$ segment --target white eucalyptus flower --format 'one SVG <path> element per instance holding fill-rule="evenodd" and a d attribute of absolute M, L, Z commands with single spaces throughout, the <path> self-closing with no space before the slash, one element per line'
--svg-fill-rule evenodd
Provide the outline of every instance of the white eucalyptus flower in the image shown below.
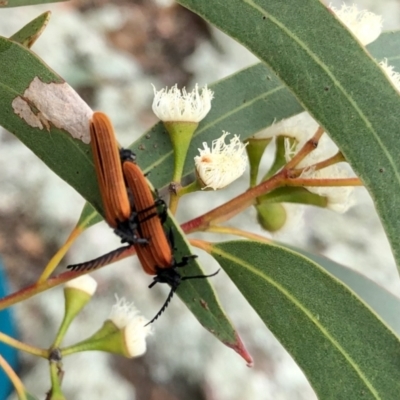
<path fill-rule="evenodd" d="M 308 112 L 303 112 L 296 115 L 272 124 L 272 125 L 264 129 L 253 136 L 254 139 L 264 139 L 271 138 L 277 136 L 282 136 L 289 137 L 294 139 L 298 142 L 305 143 L 312 135 L 316 130 L 318 126 L 317 122 L 312 118 Z"/>
<path fill-rule="evenodd" d="M 146 325 L 149 321 L 142 316 L 134 305 L 123 298 L 120 299 L 116 296 L 117 302 L 112 308 L 109 318 L 124 334 L 124 340 L 128 358 L 129 357 L 137 357 L 143 355 L 146 351 L 146 337 L 153 332 L 151 325 Z"/>
<path fill-rule="evenodd" d="M 229 144 L 225 144 L 225 137 L 231 133 L 223 131 L 223 135 L 212 142 L 212 146 L 210 149 L 206 142 L 203 142 L 204 149 L 199 149 L 200 155 L 194 158 L 196 168 L 198 176 L 202 183 L 204 188 L 211 188 L 215 190 L 224 188 L 242 175 L 246 169 L 247 159 L 245 151 L 246 144 L 244 144 L 240 141 L 240 137 L 236 135 L 231 139 Z"/>
<path fill-rule="evenodd" d="M 213 98 L 213 92 L 205 86 L 200 93 L 197 83 L 192 92 L 187 92 L 185 88 L 181 90 L 175 85 L 168 90 L 167 88 L 157 91 L 153 85 L 154 97 L 152 108 L 157 117 L 164 122 L 192 122 L 199 123 L 207 114 L 211 108 L 211 101 Z"/>
<path fill-rule="evenodd" d="M 382 17 L 366 10 L 358 10 L 357 6 L 353 4 L 354 5 L 349 6 L 344 3 L 340 9 L 330 6 L 329 7 L 341 21 L 353 34 L 360 41 L 362 45 L 366 46 L 376 40 L 382 32 Z"/>
<path fill-rule="evenodd" d="M 271 235 L 276 239 L 280 239 L 287 235 L 293 235 L 293 233 L 300 232 L 304 225 L 304 217 L 303 219 L 304 211 L 304 205 L 300 204 L 292 203 L 281 203 L 285 210 L 286 214 L 286 221 L 284 225 L 280 229 L 275 232 L 272 232 Z"/>
<path fill-rule="evenodd" d="M 319 140 L 317 148 L 310 153 L 298 164 L 297 168 L 305 168 L 318 162 L 322 161 L 331 157 L 337 153 L 338 149 L 337 147 L 327 134 L 323 134 Z M 302 148 L 305 144 L 312 136 L 311 134 L 309 137 L 304 137 L 304 139 L 300 142 L 293 143 L 293 141 L 287 140 L 285 142 L 285 157 L 287 162 L 291 160 Z"/>
<path fill-rule="evenodd" d="M 327 208 L 339 213 L 345 213 L 354 203 L 352 195 L 355 187 L 349 186 L 330 187 L 328 186 L 314 186 L 310 187 L 306 187 L 308 191 L 327 198 Z M 337 164 L 335 164 L 319 170 L 313 170 L 313 168 L 305 169 L 300 178 L 323 179 L 341 179 L 348 178 L 351 176 L 348 170 Z"/>
<path fill-rule="evenodd" d="M 400 90 L 400 73 L 394 71 L 394 67 L 390 65 L 388 65 L 387 59 L 385 59 L 378 64 L 382 68 L 389 78 L 389 79 L 396 88 L 399 92 Z"/>
<path fill-rule="evenodd" d="M 317 163 L 328 159 L 336 154 L 338 150 L 337 146 L 333 142 L 325 133 L 319 140 L 318 147 L 309 154 L 300 162 L 296 168 L 305 168 L 300 178 L 319 179 L 327 179 L 350 178 L 350 173 L 343 166 L 336 164 L 316 171 L 312 166 Z M 327 198 L 327 207 L 336 212 L 343 213 L 353 205 L 352 194 L 354 190 L 353 186 L 333 187 L 325 186 L 317 187 L 305 187 L 311 192 Z M 293 146 L 288 140 L 285 144 L 285 156 L 288 162 L 301 149 L 304 143 L 299 143 Z"/>

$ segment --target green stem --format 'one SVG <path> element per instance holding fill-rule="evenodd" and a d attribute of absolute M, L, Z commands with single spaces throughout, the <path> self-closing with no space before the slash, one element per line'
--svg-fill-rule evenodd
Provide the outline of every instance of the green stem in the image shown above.
<path fill-rule="evenodd" d="M 1 332 L 0 333 L 0 342 L 2 342 L 10 346 L 33 355 L 48 359 L 48 350 L 39 348 L 25 344 Z"/>
<path fill-rule="evenodd" d="M 288 178 L 282 181 L 282 185 L 291 186 L 305 186 L 312 187 L 310 186 L 325 187 L 332 187 L 355 186 L 363 186 L 363 184 L 359 178 L 355 177 L 356 178 L 346 178 L 328 179 L 329 178 L 322 179 L 315 179 L 311 178 L 307 179 L 299 178 L 291 179 L 293 178 Z"/>
<path fill-rule="evenodd" d="M 295 178 L 296 177 L 300 176 L 306 169 L 319 170 L 328 167 L 337 163 L 346 161 L 342 153 L 340 151 L 333 156 L 327 159 L 312 165 L 308 166 L 304 168 L 294 169 L 291 172 L 291 177 Z"/>
<path fill-rule="evenodd" d="M 312 138 L 308 140 L 300 151 L 285 165 L 284 169 L 286 170 L 290 170 L 294 168 L 309 154 L 317 147 L 320 139 L 324 132 L 324 129 L 321 127 L 319 127 Z"/>
<path fill-rule="evenodd" d="M 52 386 L 51 390 L 51 394 L 49 398 L 49 399 L 54 400 L 65 400 L 65 397 L 62 392 L 61 385 L 61 381 L 63 376 L 63 372 L 61 369 L 61 363 L 59 362 L 50 362 L 50 370 L 51 386 Z"/>
<path fill-rule="evenodd" d="M 15 372 L 7 362 L 0 354 L 0 366 L 12 383 L 17 393 L 18 397 L 19 400 L 27 400 L 26 392 L 22 383 L 18 376 Z"/>
<path fill-rule="evenodd" d="M 266 243 L 272 243 L 271 239 L 269 239 L 261 235 L 246 231 L 237 228 L 222 226 L 211 226 L 205 231 L 213 233 L 218 233 L 229 234 L 246 238 L 252 240 L 258 241 Z M 190 243 L 195 246 L 197 242 L 192 243 L 192 239 L 189 239 Z"/>
<path fill-rule="evenodd" d="M 44 282 L 52 273 L 56 269 L 59 264 L 61 260 L 65 255 L 76 239 L 83 231 L 83 230 L 80 226 L 76 226 L 70 234 L 66 241 L 63 245 L 52 258 L 49 262 L 38 280 L 38 284 Z"/>
<path fill-rule="evenodd" d="M 35 283 L 29 286 L 7 296 L 2 298 L 0 301 L 0 311 L 10 306 L 25 300 L 37 294 L 64 283 L 70 280 L 89 273 L 93 272 L 91 269 L 86 271 L 74 272 L 66 272 L 59 275 L 53 278 L 51 278 L 39 284 Z"/>
<path fill-rule="evenodd" d="M 181 197 L 190 193 L 191 193 L 202 190 L 201 189 L 201 185 L 198 179 L 196 179 L 188 185 L 184 187 L 183 187 L 177 192 L 178 197 Z"/>

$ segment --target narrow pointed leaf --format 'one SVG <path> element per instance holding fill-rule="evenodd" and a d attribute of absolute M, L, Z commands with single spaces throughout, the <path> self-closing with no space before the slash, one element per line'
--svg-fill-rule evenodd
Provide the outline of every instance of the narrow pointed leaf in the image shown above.
<path fill-rule="evenodd" d="M 400 340 L 358 297 L 339 281 L 316 264 L 304 256 L 279 246 L 245 241 L 232 241 L 215 245 L 209 250 L 230 277 L 264 322 L 293 357 L 302 369 L 320 399 L 374 399 L 397 400 L 400 389 Z"/>
<path fill-rule="evenodd" d="M 3 8 L 12 7 L 18 7 L 22 6 L 35 5 L 51 3 L 66 1 L 68 0 L 0 0 L 0 10 L 3 6 Z"/>
<path fill-rule="evenodd" d="M 218 279 L 218 274 L 217 276 L 205 279 L 194 279 L 183 281 L 177 290 L 177 294 L 203 326 L 222 342 L 240 354 L 250 366 L 252 363 L 252 359 L 234 328 L 224 312 L 214 291 L 211 284 L 213 280 Z M 192 255 L 192 251 L 182 231 L 170 215 L 165 224 L 166 230 L 172 229 L 174 240 L 174 245 L 176 249 L 174 255 L 176 261 L 180 262 L 183 257 Z M 195 259 L 190 261 L 185 267 L 179 268 L 179 272 L 183 277 L 188 276 L 197 276 L 206 274 Z"/>
<path fill-rule="evenodd" d="M 90 203 L 86 203 L 83 208 L 80 216 L 78 221 L 76 225 L 82 229 L 86 229 L 95 224 L 102 221 L 102 217 L 100 215 L 94 208 Z"/>
<path fill-rule="evenodd" d="M 19 43 L 28 48 L 32 46 L 40 36 L 46 27 L 49 21 L 51 16 L 51 12 L 47 11 L 36 18 L 30 22 L 17 32 L 9 38 Z"/>

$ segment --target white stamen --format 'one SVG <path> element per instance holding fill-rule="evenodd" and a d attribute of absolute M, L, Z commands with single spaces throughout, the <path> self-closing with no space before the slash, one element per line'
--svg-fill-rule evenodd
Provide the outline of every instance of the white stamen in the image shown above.
<path fill-rule="evenodd" d="M 157 91 L 153 85 L 154 94 L 154 98 L 152 106 L 153 111 L 159 119 L 165 122 L 169 121 L 174 122 L 182 121 L 185 122 L 200 122 L 207 114 L 211 108 L 211 101 L 213 98 L 213 92 L 205 86 L 201 91 L 201 95 L 199 91 L 197 83 L 192 92 L 187 93 L 185 87 L 181 90 L 177 88 L 177 84 L 169 89 L 167 88 Z"/>
<path fill-rule="evenodd" d="M 361 43 L 365 46 L 374 41 L 378 38 L 382 30 L 382 17 L 366 10 L 361 10 L 359 11 L 356 5 L 347 6 L 344 3 L 340 9 L 330 6 L 329 7 L 337 16 L 341 21 L 353 34 Z"/>
<path fill-rule="evenodd" d="M 240 140 L 240 137 L 236 135 L 231 139 L 229 144 L 225 144 L 225 137 L 230 134 L 224 131 L 222 136 L 212 142 L 212 148 L 210 149 L 205 141 L 203 143 L 204 149 L 199 149 L 200 155 L 194 158 L 197 171 L 199 177 L 203 183 L 205 188 L 211 188 L 215 190 L 223 188 L 231 183 L 242 175 L 246 169 L 247 159 L 245 152 L 245 148 L 247 144 L 243 144 Z"/>

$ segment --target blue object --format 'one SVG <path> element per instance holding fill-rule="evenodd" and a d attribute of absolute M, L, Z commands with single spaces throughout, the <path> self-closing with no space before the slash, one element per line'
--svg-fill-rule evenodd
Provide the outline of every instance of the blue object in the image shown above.
<path fill-rule="evenodd" d="M 15 337 L 16 335 L 16 329 L 13 321 L 11 308 L 6 310 L 0 311 L 0 331 L 10 336 Z M 0 342 L 0 354 L 10 365 L 15 370 L 18 362 L 17 357 L 17 352 L 14 348 Z M 0 366 L 0 400 L 6 400 L 9 395 L 12 391 L 13 387 L 11 382 Z M 1 298 L 8 294 L 8 284 L 6 275 L 0 259 L 0 298 Z"/>

